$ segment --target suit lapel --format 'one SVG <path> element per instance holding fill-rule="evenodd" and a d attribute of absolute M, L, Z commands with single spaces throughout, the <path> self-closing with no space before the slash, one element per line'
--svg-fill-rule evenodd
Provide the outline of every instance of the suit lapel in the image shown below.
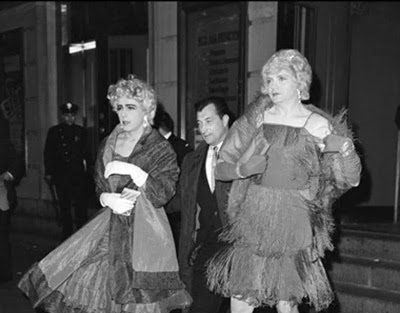
<path fill-rule="evenodd" d="M 193 156 L 193 160 L 190 171 L 191 175 L 187 178 L 189 182 L 192 189 L 192 195 L 194 203 L 189 206 L 194 208 L 192 213 L 192 217 L 194 224 L 194 229 L 196 229 L 198 225 L 197 224 L 197 217 L 199 213 L 200 208 L 197 203 L 198 186 L 200 179 L 200 174 L 208 148 L 208 145 L 203 142 L 194 152 Z"/>

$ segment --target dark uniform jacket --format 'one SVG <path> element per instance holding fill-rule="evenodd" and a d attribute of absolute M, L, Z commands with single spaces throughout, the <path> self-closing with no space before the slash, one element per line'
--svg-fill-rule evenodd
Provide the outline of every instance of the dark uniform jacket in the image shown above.
<path fill-rule="evenodd" d="M 61 124 L 54 126 L 49 129 L 45 144 L 44 155 L 45 171 L 46 175 L 52 175 L 55 179 L 66 174 L 70 174 L 73 176 L 78 175 L 82 175 L 85 173 L 84 160 L 87 160 L 87 153 L 85 129 L 81 126 L 77 125 L 68 125 L 65 123 L 61 123 Z"/>
<path fill-rule="evenodd" d="M 196 228 L 197 199 L 198 185 L 201 169 L 204 165 L 204 161 L 207 155 L 208 145 L 203 141 L 196 150 L 186 155 L 182 163 L 180 179 L 177 188 L 177 193 L 171 202 L 175 212 L 180 210 L 181 214 L 181 224 L 179 248 L 179 254 L 178 258 L 179 262 L 181 278 L 189 290 L 191 290 L 192 278 L 192 268 L 188 263 L 190 254 L 198 243 L 193 240 L 195 236 Z M 225 212 L 231 183 L 229 182 L 216 181 L 215 190 L 218 205 L 219 215 L 223 226 L 226 225 L 228 217 Z"/>

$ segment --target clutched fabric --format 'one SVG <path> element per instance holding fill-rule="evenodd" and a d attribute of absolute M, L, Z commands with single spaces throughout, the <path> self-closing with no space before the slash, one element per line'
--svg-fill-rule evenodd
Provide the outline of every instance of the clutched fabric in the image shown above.
<path fill-rule="evenodd" d="M 175 247 L 171 230 L 164 208 L 155 208 L 147 198 L 143 190 L 141 194 L 138 198 L 135 207 L 135 214 L 133 238 L 132 261 L 132 265 L 135 271 L 142 272 L 177 272 L 179 269 L 177 260 Z"/>

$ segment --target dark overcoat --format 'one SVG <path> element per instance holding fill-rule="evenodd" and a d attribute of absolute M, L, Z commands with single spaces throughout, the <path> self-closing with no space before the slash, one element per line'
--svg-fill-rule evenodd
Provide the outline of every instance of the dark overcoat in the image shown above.
<path fill-rule="evenodd" d="M 195 151 L 188 153 L 185 157 L 182 164 L 180 178 L 178 183 L 176 196 L 171 200 L 174 211 L 181 211 L 181 225 L 179 245 L 179 253 L 178 258 L 181 278 L 185 284 L 189 292 L 191 291 L 192 279 L 192 267 L 188 264 L 189 256 L 196 244 L 193 240 L 196 230 L 197 197 L 198 185 L 201 168 L 207 155 L 208 145 L 203 141 Z M 228 194 L 232 183 L 228 182 L 217 181 L 215 189 L 220 218 L 223 226 L 227 223 L 227 216 L 225 211 L 228 199 Z"/>
<path fill-rule="evenodd" d="M 75 125 L 67 125 L 66 123 L 62 123 L 51 127 L 48 132 L 46 139 L 44 151 L 44 157 L 45 171 L 46 175 L 52 175 L 56 180 L 63 176 L 80 177 L 85 175 L 84 161 L 88 162 L 88 156 L 86 140 L 86 131 L 82 126 L 74 124 Z"/>

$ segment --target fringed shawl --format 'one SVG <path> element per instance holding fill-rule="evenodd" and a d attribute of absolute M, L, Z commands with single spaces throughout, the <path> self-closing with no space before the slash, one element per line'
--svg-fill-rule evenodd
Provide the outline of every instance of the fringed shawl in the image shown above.
<path fill-rule="evenodd" d="M 270 97 L 259 94 L 251 104 L 250 103 L 243 115 L 232 125 L 222 146 L 219 153 L 219 158 L 218 162 L 225 162 L 233 164 L 241 163 L 245 163 L 251 155 L 257 155 L 264 149 L 267 144 L 262 131 L 263 117 L 263 112 L 268 108 L 272 106 L 272 103 L 269 98 Z M 230 195 L 228 200 L 227 213 L 229 217 L 234 217 L 235 213 L 239 208 L 244 199 L 249 184 L 255 177 L 233 180 Z M 218 165 L 216 168 L 216 176 L 218 176 Z"/>

